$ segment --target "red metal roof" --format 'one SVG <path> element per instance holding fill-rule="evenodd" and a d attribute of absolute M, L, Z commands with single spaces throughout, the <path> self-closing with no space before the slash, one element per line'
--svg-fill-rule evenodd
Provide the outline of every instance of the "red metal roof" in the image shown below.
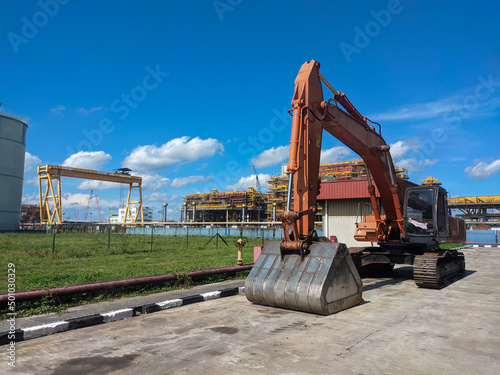
<path fill-rule="evenodd" d="M 350 181 L 325 181 L 321 183 L 320 193 L 317 200 L 337 199 L 369 198 L 368 189 L 368 180 L 352 180 Z M 380 197 L 380 194 L 374 182 L 375 190 L 376 197 Z"/>

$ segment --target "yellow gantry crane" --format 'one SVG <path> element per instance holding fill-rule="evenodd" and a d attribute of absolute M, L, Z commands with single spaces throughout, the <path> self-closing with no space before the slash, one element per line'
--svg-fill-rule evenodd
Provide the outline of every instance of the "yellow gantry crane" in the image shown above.
<path fill-rule="evenodd" d="M 472 220 L 488 219 L 488 222 L 482 222 L 488 224 L 496 224 L 500 223 L 500 196 L 477 196 L 473 197 L 466 197 L 448 198 L 448 207 L 451 208 L 460 210 L 464 214 L 464 218 Z"/>
<path fill-rule="evenodd" d="M 136 223 L 140 214 L 140 222 L 144 223 L 142 195 L 142 177 L 116 173 L 103 172 L 92 170 L 55 165 L 38 166 L 39 191 L 40 199 L 40 222 L 44 223 L 54 224 L 57 220 L 58 224 L 62 222 L 62 200 L 61 177 L 68 177 L 113 182 L 125 184 L 129 184 L 129 189 L 124 220 L 124 225 L 130 216 L 130 223 Z M 136 213 L 135 217 L 133 217 L 130 208 L 130 204 L 138 204 L 139 208 Z M 131 201 L 132 191 L 138 189 L 139 201 Z M 51 202 L 53 203 L 53 211 L 50 207 Z M 45 190 L 43 186 L 46 180 Z"/>

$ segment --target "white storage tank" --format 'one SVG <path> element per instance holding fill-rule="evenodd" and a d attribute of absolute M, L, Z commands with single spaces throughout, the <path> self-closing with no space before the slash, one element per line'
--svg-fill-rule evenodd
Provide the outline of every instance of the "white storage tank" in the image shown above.
<path fill-rule="evenodd" d="M 14 115 L 3 112 L 0 112 L 0 230 L 19 230 L 24 174 L 24 168 L 26 144 L 26 135 L 28 127 L 28 122 L 19 116 Z"/>

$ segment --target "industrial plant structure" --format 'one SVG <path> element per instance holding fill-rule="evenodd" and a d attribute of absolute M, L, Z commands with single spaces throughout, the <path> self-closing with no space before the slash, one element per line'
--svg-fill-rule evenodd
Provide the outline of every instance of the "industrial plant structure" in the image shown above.
<path fill-rule="evenodd" d="M 474 197 L 460 197 L 447 199 L 449 208 L 460 210 L 466 222 L 467 226 L 472 229 L 489 229 L 493 227 L 500 227 L 500 196 L 478 196 Z"/>
<path fill-rule="evenodd" d="M 210 222 L 250 222 L 267 221 L 266 215 L 267 195 L 256 191 L 253 187 L 248 187 L 248 191 L 220 192 L 214 188 L 210 193 L 198 194 L 189 194 L 184 197 L 183 210 L 181 213 L 181 221 Z"/>
<path fill-rule="evenodd" d="M 4 112 L 0 112 L 0 230 L 19 230 L 24 174 L 24 168 L 26 145 L 26 138 L 28 126 L 28 121 L 22 117 Z"/>
<path fill-rule="evenodd" d="M 24 204 L 21 206 L 21 210 L 20 223 L 23 224 L 28 224 L 39 223 L 40 221 L 40 212 L 39 207 L 38 205 L 28 204 Z"/>
<path fill-rule="evenodd" d="M 288 178 L 286 172 L 286 165 L 283 164 L 281 174 L 268 179 L 268 194 L 257 192 L 253 187 L 249 187 L 247 191 L 220 192 L 215 189 L 208 193 L 185 195 L 181 215 L 181 221 L 196 222 L 275 222 L 277 213 L 285 211 L 288 188 Z M 319 204 L 316 222 L 322 222 L 324 235 L 336 235 L 339 226 L 349 228 L 345 241 L 351 243 L 352 241 L 354 224 L 357 216 L 364 215 L 371 212 L 370 200 L 368 193 L 368 184 L 365 164 L 361 159 L 351 161 L 320 165 L 319 177 L 322 181 L 320 193 L 318 197 Z M 396 168 L 397 177 L 408 179 L 408 170 L 401 168 Z"/>

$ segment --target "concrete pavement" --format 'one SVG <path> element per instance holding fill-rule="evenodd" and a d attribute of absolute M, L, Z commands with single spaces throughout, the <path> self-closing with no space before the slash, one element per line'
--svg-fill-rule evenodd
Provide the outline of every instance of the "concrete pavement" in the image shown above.
<path fill-rule="evenodd" d="M 244 292 L 240 289 L 244 286 L 244 280 L 236 280 L 198 286 L 190 289 L 177 290 L 136 297 L 124 298 L 92 304 L 78 306 L 70 308 L 63 314 L 54 313 L 14 319 L 16 330 L 15 334 L 17 342 L 67 331 L 111 322 L 176 307 L 185 306 L 189 304 L 202 302 L 212 299 L 227 297 Z M 0 324 L 0 346 L 9 344 L 12 340 L 11 323 L 7 320 L 2 320 Z"/>

